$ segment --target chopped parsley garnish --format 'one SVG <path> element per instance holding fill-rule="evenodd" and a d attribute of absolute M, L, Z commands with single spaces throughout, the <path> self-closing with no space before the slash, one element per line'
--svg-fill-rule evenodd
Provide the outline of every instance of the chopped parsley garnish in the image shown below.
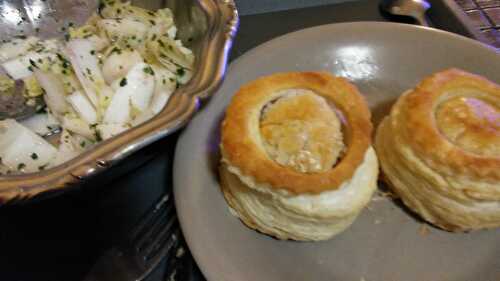
<path fill-rule="evenodd" d="M 120 81 L 120 87 L 123 87 L 127 85 L 127 80 L 128 79 L 124 78 Z"/>
<path fill-rule="evenodd" d="M 33 153 L 30 155 L 33 160 L 37 160 L 38 159 L 38 155 L 35 153 Z"/>
<path fill-rule="evenodd" d="M 27 166 L 23 163 L 19 163 L 17 167 L 18 170 L 21 170 L 25 168 Z"/>
<path fill-rule="evenodd" d="M 96 130 L 95 133 L 95 137 L 97 142 L 99 142 L 103 140 L 99 131 Z"/>
<path fill-rule="evenodd" d="M 148 66 L 144 68 L 143 71 L 148 74 L 153 75 L 154 75 L 154 73 L 153 69 L 149 66 Z"/>
<path fill-rule="evenodd" d="M 80 144 L 80 145 L 83 149 L 86 145 L 85 141 L 81 141 Z"/>
<path fill-rule="evenodd" d="M 35 62 L 31 59 L 29 59 L 29 61 L 32 67 L 33 66 L 34 68 L 38 68 L 38 67 Z"/>
<path fill-rule="evenodd" d="M 153 20 L 149 20 L 149 21 L 152 25 L 156 25 L 156 22 Z"/>
<path fill-rule="evenodd" d="M 95 50 L 91 50 L 90 53 L 91 55 L 95 55 L 96 51 Z"/>
<path fill-rule="evenodd" d="M 98 7 L 98 13 L 101 14 L 102 10 L 106 7 L 106 3 L 105 5 L 104 1 L 101 0 Z"/>
<path fill-rule="evenodd" d="M 111 54 L 115 52 L 118 54 L 121 54 L 121 49 L 117 47 L 115 47 L 111 50 L 110 54 Z"/>
<path fill-rule="evenodd" d="M 67 32 L 65 35 L 64 33 L 64 37 L 65 41 L 69 41 L 70 40 L 70 36 Z"/>
<path fill-rule="evenodd" d="M 180 76 L 184 76 L 185 72 L 186 71 L 182 68 L 178 68 L 177 70 L 177 74 Z"/>

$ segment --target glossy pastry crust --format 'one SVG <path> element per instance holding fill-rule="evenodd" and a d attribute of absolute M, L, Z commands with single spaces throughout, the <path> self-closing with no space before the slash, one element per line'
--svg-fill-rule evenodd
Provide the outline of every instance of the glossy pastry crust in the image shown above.
<path fill-rule="evenodd" d="M 326 190 L 333 190 L 337 188 L 345 181 L 351 178 L 355 170 L 363 160 L 370 143 L 372 128 L 369 111 L 365 101 L 357 89 L 343 78 L 334 77 L 327 73 L 319 72 L 304 72 L 300 73 L 280 73 L 258 79 L 242 87 L 236 94 L 226 112 L 222 127 L 221 143 L 223 156 L 227 161 L 241 170 L 242 174 L 253 178 L 257 183 L 266 183 L 271 188 L 284 190 L 295 194 L 306 193 L 319 193 Z M 345 150 L 341 161 L 336 164 L 335 168 L 319 173 L 302 173 L 289 167 L 282 166 L 270 158 L 263 147 L 262 141 L 259 130 L 259 121 L 264 107 L 280 97 L 280 92 L 287 89 L 304 89 L 309 90 L 322 97 L 337 108 L 343 115 L 345 119 L 343 131 Z"/>
<path fill-rule="evenodd" d="M 376 149 L 385 177 L 395 191 L 409 207 L 428 221 L 442 228 L 452 231 L 459 231 L 500 226 L 500 86 L 482 77 L 456 69 L 450 69 L 435 74 L 423 80 L 418 86 L 402 95 L 393 107 L 389 116 L 384 119 L 377 130 L 376 139 Z"/>
<path fill-rule="evenodd" d="M 228 108 L 222 125 L 221 142 L 221 164 L 219 170 L 222 191 L 231 211 L 249 227 L 278 238 L 310 241 L 325 240 L 346 229 L 369 202 L 375 189 L 379 170 L 377 158 L 369 140 L 372 128 L 368 107 L 356 88 L 345 80 L 326 73 L 307 72 L 303 73 L 280 73 L 258 79 L 244 86 L 237 92 Z"/>

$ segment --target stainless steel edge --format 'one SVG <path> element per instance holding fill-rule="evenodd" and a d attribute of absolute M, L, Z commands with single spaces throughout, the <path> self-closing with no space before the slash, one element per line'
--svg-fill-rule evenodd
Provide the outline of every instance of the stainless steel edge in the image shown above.
<path fill-rule="evenodd" d="M 70 161 L 49 170 L 31 174 L 0 176 L 0 205 L 20 203 L 48 193 L 57 193 L 79 185 L 94 176 L 105 171 L 117 163 L 124 160 L 135 152 L 157 140 L 169 135 L 187 124 L 200 107 L 200 101 L 209 98 L 223 81 L 230 49 L 237 29 L 239 19 L 234 0 L 179 0 L 168 2 L 173 4 L 172 8 L 184 8 L 185 18 L 195 22 L 201 29 L 205 29 L 201 36 L 200 31 L 185 25 L 187 32 L 194 36 L 199 35 L 195 40 L 199 42 L 196 52 L 195 74 L 188 84 L 178 89 L 164 109 L 152 119 L 113 138 L 99 144 L 94 148 Z M 205 20 L 200 19 L 203 13 Z M 185 4 L 191 2 L 191 6 Z"/>
<path fill-rule="evenodd" d="M 480 32 L 478 28 L 474 27 L 472 23 L 466 14 L 462 10 L 454 0 L 430 0 L 432 8 L 429 12 L 432 19 L 440 28 L 469 37 L 482 42 L 486 42 L 484 35 Z"/>

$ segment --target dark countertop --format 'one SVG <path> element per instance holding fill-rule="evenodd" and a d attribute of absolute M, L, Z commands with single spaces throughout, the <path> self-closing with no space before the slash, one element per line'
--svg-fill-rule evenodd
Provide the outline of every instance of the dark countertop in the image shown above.
<path fill-rule="evenodd" d="M 153 159 L 135 170 L 117 179 L 101 178 L 81 188 L 55 198 L 23 206 L 6 207 L 0 208 L 0 280 L 20 280 L 24 281 L 37 280 L 81 280 L 104 250 L 126 234 L 140 217 L 163 191 L 171 187 L 172 183 L 171 167 L 176 136 L 174 135 L 166 139 L 158 142 L 151 147 Z M 241 16 L 240 27 L 233 49 L 231 59 L 236 58 L 251 48 L 274 37 L 303 28 L 329 23 L 351 21 L 385 21 L 378 11 L 377 0 L 362 0 L 332 5 L 246 16 Z M 162 265 L 147 279 L 153 281 L 167 280 L 166 266 Z M 200 273 L 196 271 L 191 280 L 202 280 Z"/>

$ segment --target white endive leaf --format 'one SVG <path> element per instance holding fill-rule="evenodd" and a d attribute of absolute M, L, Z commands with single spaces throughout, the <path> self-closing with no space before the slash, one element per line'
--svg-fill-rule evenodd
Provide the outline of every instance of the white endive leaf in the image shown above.
<path fill-rule="evenodd" d="M 88 123 L 93 124 L 97 123 L 97 114 L 95 109 L 88 99 L 87 98 L 82 92 L 78 91 L 77 91 L 67 97 L 68 102 L 72 105 L 73 109 L 78 113 L 80 117 Z"/>
<path fill-rule="evenodd" d="M 50 72 L 44 72 L 40 70 L 35 70 L 34 74 L 40 85 L 45 91 L 44 99 L 45 99 L 47 105 L 51 111 L 57 114 L 64 114 L 68 108 L 68 104 L 66 103 L 64 86 L 62 80 L 58 79 L 56 75 Z"/>
<path fill-rule="evenodd" d="M 20 122 L 22 125 L 34 132 L 40 135 L 44 135 L 48 133 L 58 126 L 59 126 L 59 123 L 51 114 L 47 113 L 39 113 L 41 114 L 36 114 L 31 117 Z"/>
<path fill-rule="evenodd" d="M 0 46 L 0 62 L 4 62 L 24 54 L 35 44 L 40 40 L 35 37 L 31 36 L 25 39 L 17 38 L 13 39 L 8 42 L 4 43 Z"/>
<path fill-rule="evenodd" d="M 110 84 L 117 79 L 125 76 L 133 66 L 139 63 L 143 62 L 143 58 L 141 57 L 140 53 L 134 50 L 133 51 L 126 49 L 114 52 L 113 52 L 105 59 L 103 64 L 102 71 L 105 81 Z"/>
<path fill-rule="evenodd" d="M 140 63 L 132 67 L 127 76 L 120 81 L 119 86 L 108 107 L 104 117 L 104 123 L 115 124 L 124 124 L 131 120 L 132 116 L 132 107 L 142 112 L 149 106 L 155 86 L 154 73 L 153 69 L 148 64 Z"/>
<path fill-rule="evenodd" d="M 42 53 L 30 52 L 24 55 L 5 62 L 1 65 L 8 74 L 11 77 L 15 80 L 23 79 L 28 77 L 32 75 L 37 68 L 37 64 L 41 61 L 50 58 L 50 60 L 56 60 L 56 55 L 52 53 Z"/>
<path fill-rule="evenodd" d="M 74 39 L 67 43 L 66 53 L 79 80 L 83 87 L 88 98 L 97 109 L 102 101 L 102 100 L 110 98 L 113 94 L 112 90 L 106 85 L 95 53 L 95 48 L 90 40 L 82 39 Z"/>
<path fill-rule="evenodd" d="M 24 172 L 36 172 L 44 168 L 55 156 L 57 150 L 52 145 L 36 134 L 12 119 L 9 119 L 0 121 L 0 155 L 2 163 L 7 166 L 13 171 Z"/>

